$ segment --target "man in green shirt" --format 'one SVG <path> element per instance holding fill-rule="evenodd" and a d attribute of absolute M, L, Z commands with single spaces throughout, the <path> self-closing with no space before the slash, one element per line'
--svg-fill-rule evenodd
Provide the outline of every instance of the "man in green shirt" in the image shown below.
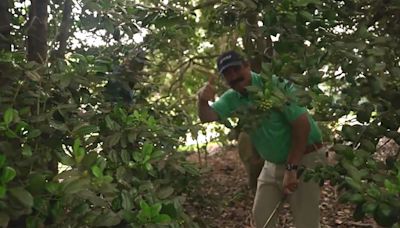
<path fill-rule="evenodd" d="M 253 131 L 249 132 L 250 138 L 260 156 L 265 160 L 264 166 L 258 178 L 257 189 L 253 207 L 254 218 L 257 228 L 262 228 L 278 203 L 282 198 L 287 196 L 294 217 L 294 221 L 297 228 L 319 228 L 319 197 L 320 191 L 317 183 L 309 182 L 305 183 L 297 178 L 297 170 L 299 166 L 314 167 L 316 163 L 323 161 L 324 157 L 321 134 L 316 123 L 308 113 L 306 108 L 298 106 L 293 100 L 283 106 L 282 110 L 275 110 L 261 120 L 261 124 Z M 217 61 L 218 70 L 231 89 L 227 90 L 218 100 L 211 104 L 215 96 L 215 90 L 210 82 L 200 89 L 198 96 L 198 113 L 202 122 L 223 121 L 230 117 L 240 108 L 246 107 L 254 102 L 246 90 L 246 86 L 264 87 L 261 76 L 251 71 L 249 63 L 243 59 L 241 55 L 234 51 L 229 51 L 220 55 Z M 292 96 L 295 88 L 287 81 L 281 81 L 273 76 L 271 84 Z M 275 227 L 278 215 L 274 215 L 267 227 Z"/>

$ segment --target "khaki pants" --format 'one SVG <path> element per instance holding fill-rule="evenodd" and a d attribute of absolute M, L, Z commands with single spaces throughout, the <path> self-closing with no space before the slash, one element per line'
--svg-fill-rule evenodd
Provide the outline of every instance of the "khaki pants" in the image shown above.
<path fill-rule="evenodd" d="M 255 197 L 253 208 L 253 212 L 255 223 L 257 228 L 263 228 L 264 225 L 277 204 L 283 198 L 283 190 L 282 185 L 285 166 L 283 165 L 276 165 L 270 162 L 266 161 L 258 179 L 256 196 Z M 320 215 L 319 207 L 320 195 L 320 188 L 318 184 L 312 181 L 304 182 L 301 180 L 296 191 L 287 197 L 294 219 L 294 224 L 296 228 L 320 228 Z M 317 164 L 326 161 L 325 155 L 326 149 L 322 148 L 318 150 L 310 153 L 303 156 L 301 163 L 303 165 L 307 168 L 313 168 Z M 270 228 L 277 226 L 278 211 L 272 219 L 267 227 Z"/>

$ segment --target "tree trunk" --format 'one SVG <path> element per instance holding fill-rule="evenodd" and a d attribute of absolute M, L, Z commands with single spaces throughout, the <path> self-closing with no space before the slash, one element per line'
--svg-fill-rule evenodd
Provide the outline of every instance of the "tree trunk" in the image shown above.
<path fill-rule="evenodd" d="M 251 12 L 247 14 L 246 23 L 246 30 L 245 37 L 243 37 L 245 51 L 249 58 L 252 70 L 255 72 L 260 73 L 261 71 L 261 66 L 263 61 L 271 60 L 263 57 L 272 57 L 272 42 L 270 36 L 266 37 L 262 32 L 258 24 L 258 20 L 259 20 L 257 12 Z"/>
<path fill-rule="evenodd" d="M 11 23 L 11 19 L 9 11 L 9 4 L 8 0 L 0 0 L 0 52 L 3 51 L 11 51 L 11 48 L 10 33 L 12 29 Z M 7 75 L 7 64 L 3 63 L 0 63 L 0 88 L 5 85 L 8 84 Z"/>
<path fill-rule="evenodd" d="M 28 61 L 35 61 L 39 63 L 44 63 L 47 58 L 47 52 L 48 48 L 47 44 L 48 26 L 48 13 L 47 8 L 50 0 L 31 0 L 31 5 L 29 11 L 28 33 L 27 48 L 27 55 Z"/>
<path fill-rule="evenodd" d="M 11 50 L 10 33 L 12 28 L 11 25 L 11 19 L 10 17 L 8 0 L 1 0 L 0 3 L 0 51 L 2 50 L 9 51 Z"/>
<path fill-rule="evenodd" d="M 67 41 L 69 37 L 69 34 L 72 23 L 72 15 L 71 17 L 72 11 L 72 0 L 65 0 L 63 10 L 63 15 L 60 27 L 60 31 L 58 35 L 57 36 L 57 41 L 59 44 L 58 48 L 54 53 L 54 58 L 64 58 L 64 56 L 66 52 L 67 45 Z"/>

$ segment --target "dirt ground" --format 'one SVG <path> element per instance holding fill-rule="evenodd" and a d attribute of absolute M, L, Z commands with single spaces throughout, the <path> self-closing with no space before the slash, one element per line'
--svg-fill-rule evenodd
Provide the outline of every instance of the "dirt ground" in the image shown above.
<path fill-rule="evenodd" d="M 239 158 L 236 148 L 232 147 L 224 150 L 218 149 L 214 149 L 213 154 L 208 156 L 207 166 L 202 163 L 202 173 L 199 186 L 193 198 L 188 200 L 185 206 L 188 212 L 201 227 L 230 228 L 252 228 L 251 210 L 253 201 L 254 194 L 247 186 L 247 179 L 245 170 Z M 336 227 L 377 227 L 371 219 L 367 219 L 355 222 L 352 218 L 352 212 L 350 207 L 337 202 L 337 195 L 334 189 L 326 182 L 321 191 L 321 202 L 320 206 L 321 212 L 321 228 Z M 292 223 L 292 217 L 289 209 L 289 205 L 285 204 L 279 218 L 279 227 L 289 228 L 294 227 Z M 197 156 L 193 155 L 189 160 L 198 161 Z"/>

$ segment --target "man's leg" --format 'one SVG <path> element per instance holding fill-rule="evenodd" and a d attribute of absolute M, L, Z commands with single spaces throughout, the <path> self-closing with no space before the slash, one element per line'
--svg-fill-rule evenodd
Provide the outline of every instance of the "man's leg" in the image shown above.
<path fill-rule="evenodd" d="M 238 150 L 240 158 L 245 167 L 246 171 L 248 175 L 248 183 L 250 187 L 252 190 L 256 190 L 257 186 L 257 179 L 260 174 L 262 168 L 264 164 L 264 162 L 260 156 L 259 156 L 254 147 L 248 134 L 244 132 L 240 132 L 238 139 Z"/>
<path fill-rule="evenodd" d="M 279 185 L 280 182 L 276 180 L 276 174 L 275 165 L 267 162 L 266 161 L 258 179 L 257 189 L 253 207 L 253 212 L 256 228 L 262 228 L 271 214 L 282 197 L 282 189 Z M 274 216 L 267 227 L 268 228 L 275 228 L 277 224 L 277 220 L 280 208 Z"/>
<path fill-rule="evenodd" d="M 320 187 L 318 183 L 312 181 L 306 182 L 301 180 L 298 187 L 294 193 L 289 196 L 289 201 L 290 205 L 293 215 L 296 228 L 320 228 L 320 211 L 319 207 L 320 197 Z M 316 164 L 325 161 L 325 154 L 323 149 L 318 151 L 314 152 L 304 155 L 301 164 L 309 168 L 314 168 Z"/>

